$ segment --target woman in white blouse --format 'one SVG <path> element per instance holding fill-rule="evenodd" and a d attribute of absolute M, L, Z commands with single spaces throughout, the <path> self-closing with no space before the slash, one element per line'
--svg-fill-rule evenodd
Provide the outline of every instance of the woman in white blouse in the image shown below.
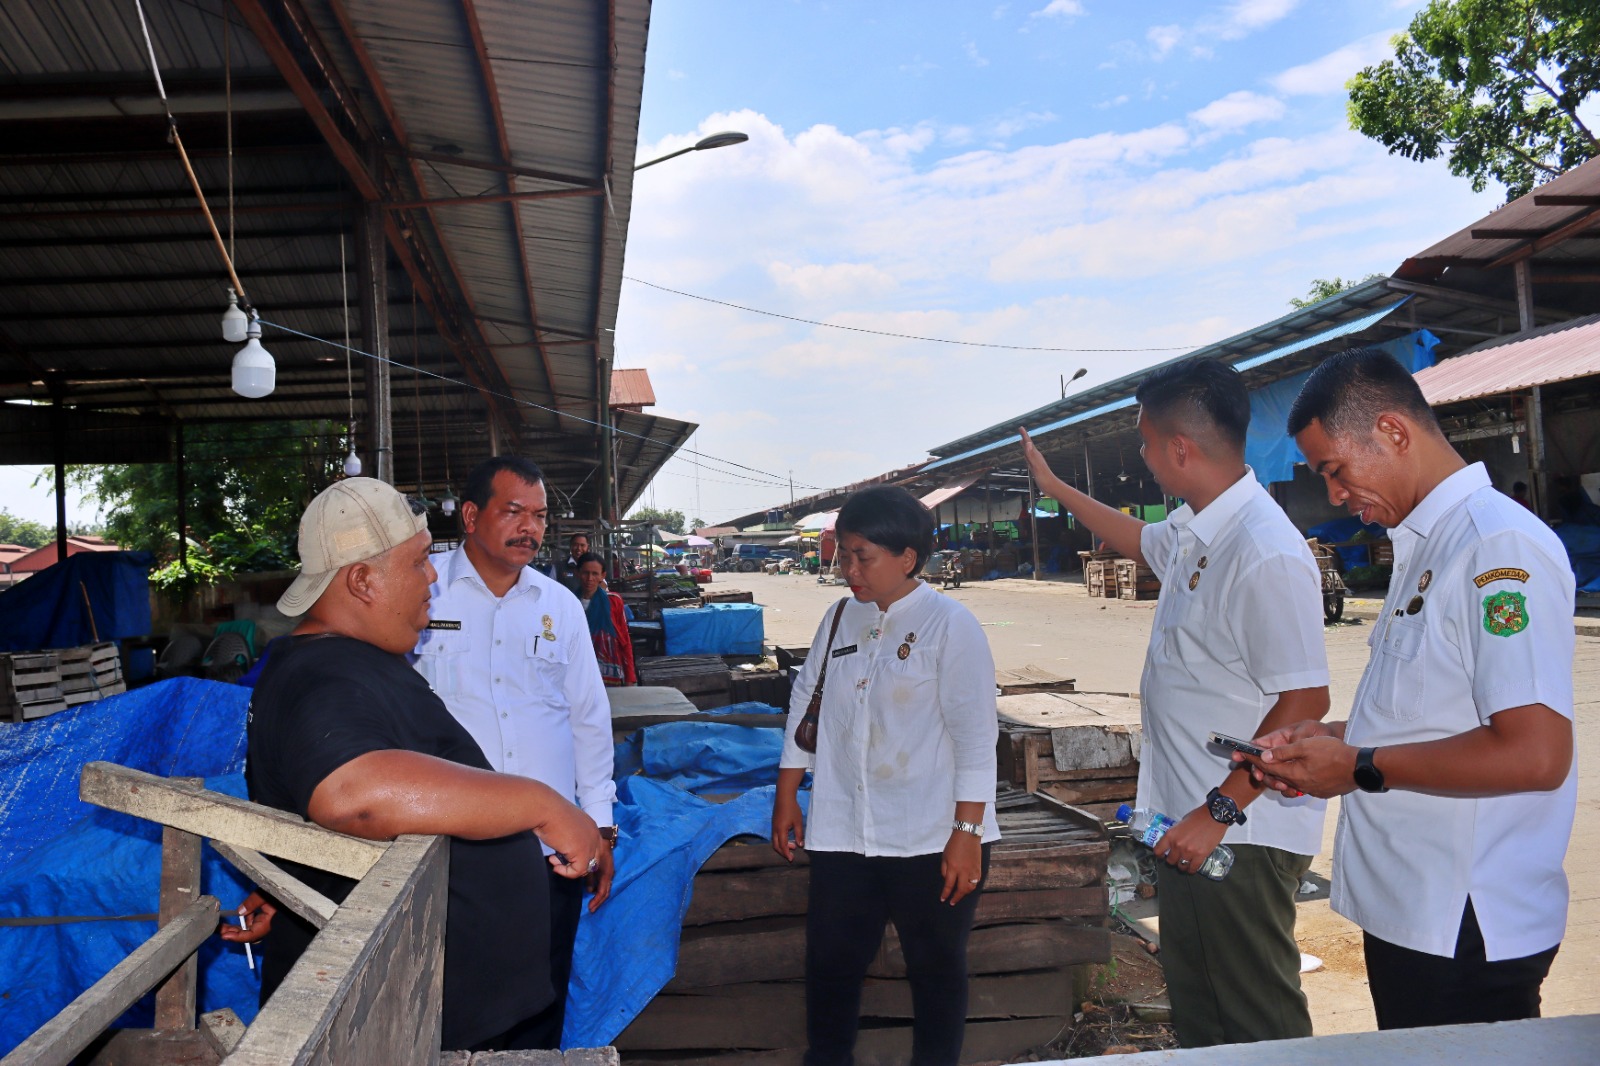
<path fill-rule="evenodd" d="M 863 979 L 891 919 L 900 940 L 913 995 L 913 1065 L 956 1064 L 960 1055 L 967 1004 L 966 946 L 993 842 L 999 838 L 995 815 L 997 717 L 993 661 L 983 631 L 970 610 L 917 579 L 932 549 L 934 520 L 927 508 L 903 489 L 877 486 L 849 497 L 837 519 L 838 551 L 852 595 L 827 609 L 793 690 L 772 823 L 772 847 L 791 862 L 797 846 L 809 851 L 811 880 L 807 921 L 807 1066 L 852 1063 Z M 824 667 L 823 696 L 816 714 L 814 755 L 796 740 Z M 814 773 L 809 825 L 802 816 L 797 792 L 808 769 Z"/>

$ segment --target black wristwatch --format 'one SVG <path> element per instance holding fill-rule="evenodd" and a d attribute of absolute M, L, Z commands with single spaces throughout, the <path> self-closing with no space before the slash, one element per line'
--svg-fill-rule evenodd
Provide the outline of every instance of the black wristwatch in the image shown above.
<path fill-rule="evenodd" d="M 1244 824 L 1248 819 L 1232 798 L 1221 793 L 1220 788 L 1214 787 L 1206 796 L 1210 816 L 1216 821 L 1227 825 Z"/>
<path fill-rule="evenodd" d="M 1370 793 L 1382 793 L 1388 791 L 1383 774 L 1375 765 L 1373 761 L 1376 748 L 1365 747 L 1358 750 L 1353 775 L 1354 781 L 1360 790 Z"/>

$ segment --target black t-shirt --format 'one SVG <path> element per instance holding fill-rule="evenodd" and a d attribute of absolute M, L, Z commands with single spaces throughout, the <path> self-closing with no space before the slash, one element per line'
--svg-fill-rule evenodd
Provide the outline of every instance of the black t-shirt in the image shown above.
<path fill-rule="evenodd" d="M 248 715 L 247 780 L 252 801 L 307 817 L 312 792 L 328 775 L 360 755 L 379 750 L 405 750 L 484 770 L 492 769 L 477 744 L 408 662 L 373 645 L 340 635 L 311 635 L 279 640 L 255 688 Z M 451 837 L 444 965 L 442 1048 L 462 1050 L 502 1033 L 546 1007 L 553 999 L 549 970 L 548 882 L 539 842 L 530 831 L 494 840 L 472 841 Z M 269 997 L 315 935 L 315 929 L 280 906 L 264 946 L 262 1001 Z M 345 899 L 354 881 L 284 861 L 284 868 L 337 902 Z"/>

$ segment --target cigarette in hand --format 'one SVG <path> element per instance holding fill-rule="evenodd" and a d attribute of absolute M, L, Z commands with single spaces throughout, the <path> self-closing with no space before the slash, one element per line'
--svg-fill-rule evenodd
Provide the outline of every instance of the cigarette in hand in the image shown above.
<path fill-rule="evenodd" d="M 250 970 L 254 971 L 253 951 L 250 943 L 246 942 L 244 945 L 247 957 L 247 963 Z M 237 918 L 240 928 L 247 931 L 249 927 L 246 921 L 245 914 L 245 907 L 241 906 Z"/>

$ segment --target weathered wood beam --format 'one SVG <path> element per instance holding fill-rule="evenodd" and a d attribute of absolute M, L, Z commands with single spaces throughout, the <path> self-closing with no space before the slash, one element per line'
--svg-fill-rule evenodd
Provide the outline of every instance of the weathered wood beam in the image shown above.
<path fill-rule="evenodd" d="M 116 1019 L 188 958 L 211 936 L 218 922 L 219 906 L 217 898 L 203 895 L 0 1061 L 1 1066 L 67 1066 Z"/>
<path fill-rule="evenodd" d="M 280 903 L 318 929 L 322 929 L 334 915 L 338 905 L 327 897 L 294 877 L 253 849 L 235 846 L 215 839 L 211 845 L 224 858 L 261 888 L 266 890 Z"/>
<path fill-rule="evenodd" d="M 200 896 L 201 878 L 202 837 L 178 829 L 163 827 L 158 914 L 158 926 L 164 928 L 176 919 Z M 156 991 L 154 1027 L 161 1030 L 189 1030 L 196 1026 L 198 960 L 191 954 Z M 203 785 L 200 778 L 175 779 L 189 785 Z"/>
<path fill-rule="evenodd" d="M 355 879 L 363 878 L 382 857 L 391 845 L 337 833 L 303 820 L 293 814 L 102 761 L 86 764 L 80 780 L 80 800 L 106 808 Z"/>

